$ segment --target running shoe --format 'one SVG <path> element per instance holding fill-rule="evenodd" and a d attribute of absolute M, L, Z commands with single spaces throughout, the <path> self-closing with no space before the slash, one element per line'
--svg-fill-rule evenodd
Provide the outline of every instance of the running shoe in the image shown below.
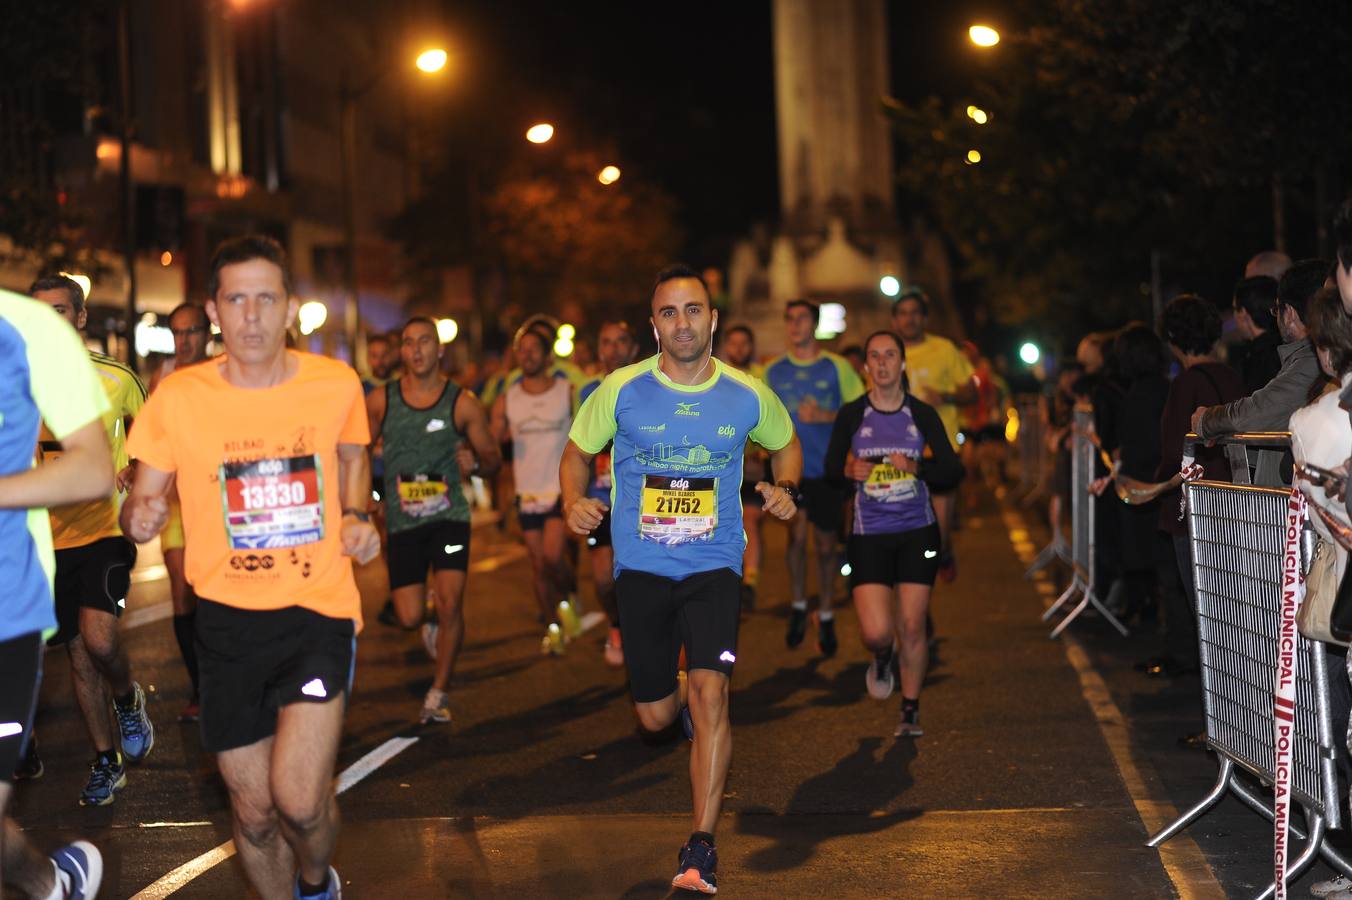
<path fill-rule="evenodd" d="M 341 879 L 335 869 L 330 865 L 328 873 L 328 879 L 325 891 L 319 894 L 301 894 L 298 875 L 294 895 L 296 900 L 341 900 L 342 893 L 341 888 Z"/>
<path fill-rule="evenodd" d="M 834 626 L 834 619 L 818 620 L 818 647 L 821 654 L 828 658 L 832 657 L 837 653 L 838 643 Z"/>
<path fill-rule="evenodd" d="M 892 669 L 893 653 L 890 651 L 884 655 L 874 657 L 866 672 L 866 690 L 871 697 L 877 700 L 885 700 L 894 692 L 896 682 Z"/>
<path fill-rule="evenodd" d="M 447 692 L 434 689 L 430 689 L 425 696 L 419 718 L 419 723 L 425 725 L 431 723 L 443 724 L 452 722 L 451 713 L 449 709 Z"/>
<path fill-rule="evenodd" d="M 179 723 L 194 723 L 199 721 L 200 717 L 200 699 L 195 693 L 179 714 L 178 719 Z"/>
<path fill-rule="evenodd" d="M 800 609 L 796 607 L 791 607 L 788 628 L 786 634 L 786 644 L 789 649 L 795 649 L 802 643 L 805 637 L 808 623 L 808 614 L 806 608 Z"/>
<path fill-rule="evenodd" d="M 905 737 L 912 738 L 922 736 L 924 732 L 918 721 L 918 710 L 903 710 L 900 715 L 898 723 L 894 731 L 894 737 Z"/>
<path fill-rule="evenodd" d="M 93 900 L 98 894 L 103 872 L 103 862 L 99 850 L 88 842 L 81 840 L 57 849 L 50 857 L 63 877 L 63 892 L 61 896 L 70 900 Z"/>
<path fill-rule="evenodd" d="M 112 804 L 115 800 L 116 792 L 125 787 L 126 783 L 125 767 L 120 756 L 110 760 L 100 756 L 90 766 L 91 774 L 88 782 L 78 799 L 81 806 L 104 806 Z"/>
<path fill-rule="evenodd" d="M 541 643 L 542 654 L 558 656 L 563 655 L 565 647 L 563 633 L 559 625 L 552 623 L 548 627 Z"/>
<path fill-rule="evenodd" d="M 713 846 L 700 841 L 693 844 L 686 843 L 679 852 L 678 872 L 672 881 L 672 886 L 677 889 L 713 895 L 717 893 L 716 879 L 717 853 Z"/>
<path fill-rule="evenodd" d="M 437 646 L 439 631 L 439 623 L 429 622 L 421 625 L 421 635 L 423 646 L 431 661 L 435 662 L 437 658 Z"/>
<path fill-rule="evenodd" d="M 139 683 L 132 682 L 132 703 L 124 708 L 115 701 L 113 705 L 120 736 L 121 751 L 130 762 L 140 762 L 147 757 L 154 745 L 154 727 L 147 713 L 145 695 Z"/>
<path fill-rule="evenodd" d="M 44 773 L 45 769 L 37 750 L 35 735 L 30 733 L 28 744 L 24 754 L 13 772 L 14 781 L 29 780 L 35 780 L 41 778 Z"/>
<path fill-rule="evenodd" d="M 603 647 L 603 656 L 606 663 L 613 668 L 621 668 L 624 664 L 624 657 L 620 629 L 612 626 L 609 631 L 607 639 Z"/>
<path fill-rule="evenodd" d="M 1329 897 L 1338 893 L 1352 891 L 1352 880 L 1341 874 L 1336 874 L 1333 878 L 1312 884 L 1310 888 L 1311 895 L 1318 897 Z"/>
<path fill-rule="evenodd" d="M 689 742 L 693 742 L 695 735 L 692 717 L 688 705 L 683 705 L 680 710 L 679 717 L 683 733 Z"/>

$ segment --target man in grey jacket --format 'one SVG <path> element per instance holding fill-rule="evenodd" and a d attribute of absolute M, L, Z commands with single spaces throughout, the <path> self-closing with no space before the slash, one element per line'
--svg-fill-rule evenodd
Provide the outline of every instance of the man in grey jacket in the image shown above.
<path fill-rule="evenodd" d="M 1209 440 L 1237 433 L 1287 430 L 1291 414 L 1308 402 L 1310 389 L 1320 375 L 1319 364 L 1306 332 L 1304 317 L 1308 302 L 1323 285 L 1329 271 L 1328 261 L 1315 259 L 1297 262 L 1280 279 L 1274 314 L 1283 343 L 1277 348 L 1282 367 L 1269 383 L 1249 396 L 1226 404 L 1199 408 L 1192 414 L 1192 430 L 1202 438 Z"/>

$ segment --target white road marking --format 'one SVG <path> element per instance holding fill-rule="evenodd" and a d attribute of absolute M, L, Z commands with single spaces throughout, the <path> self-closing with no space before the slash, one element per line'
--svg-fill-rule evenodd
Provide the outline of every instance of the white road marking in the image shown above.
<path fill-rule="evenodd" d="M 236 851 L 233 841 L 228 841 L 174 869 L 150 885 L 133 895 L 132 900 L 160 900 L 173 894 L 193 880 L 234 855 Z M 418 737 L 398 737 L 390 739 L 355 762 L 338 776 L 336 784 L 336 793 L 341 794 L 357 784 L 385 763 L 418 741 Z M 168 827 L 177 823 L 158 823 L 142 827 Z"/>

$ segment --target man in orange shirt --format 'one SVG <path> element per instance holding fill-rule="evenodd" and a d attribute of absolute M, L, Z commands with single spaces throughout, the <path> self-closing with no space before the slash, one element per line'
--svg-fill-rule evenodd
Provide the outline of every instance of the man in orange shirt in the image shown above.
<path fill-rule="evenodd" d="M 120 521 L 126 534 L 140 543 L 152 539 L 166 523 L 170 482 L 176 482 L 184 522 L 187 578 L 199 598 L 197 617 L 203 744 L 214 753 L 231 796 L 237 849 L 249 881 L 263 897 L 338 898 L 341 882 L 330 864 L 338 828 L 333 772 L 362 614 L 350 558 L 366 563 L 379 552 L 379 537 L 365 513 L 370 495 L 369 435 L 360 383 L 355 372 L 341 362 L 286 349 L 286 336 L 298 313 L 282 248 L 270 238 L 253 236 L 227 241 L 212 256 L 206 312 L 222 334 L 226 357 L 171 374 L 144 407 L 129 441 L 139 469 Z"/>

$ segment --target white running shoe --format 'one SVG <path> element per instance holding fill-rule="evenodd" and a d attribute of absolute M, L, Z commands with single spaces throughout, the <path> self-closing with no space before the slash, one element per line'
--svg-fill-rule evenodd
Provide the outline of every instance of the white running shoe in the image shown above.
<path fill-rule="evenodd" d="M 866 690 L 873 699 L 884 700 L 891 696 L 895 688 L 895 680 L 892 670 L 890 653 L 885 661 L 875 657 L 868 667 L 866 674 Z"/>
<path fill-rule="evenodd" d="M 425 697 L 419 717 L 420 724 L 437 723 L 442 724 L 451 722 L 452 716 L 449 709 L 447 692 L 430 688 Z"/>
<path fill-rule="evenodd" d="M 421 636 L 424 647 L 430 659 L 435 662 L 437 658 L 437 643 L 439 631 L 439 625 L 433 621 L 422 625 L 421 630 Z"/>
<path fill-rule="evenodd" d="M 612 668 L 620 668 L 624 666 L 624 656 L 619 628 L 611 627 L 605 644 L 603 648 L 604 661 Z"/>
<path fill-rule="evenodd" d="M 1316 897 L 1335 898 L 1335 900 L 1343 900 L 1335 896 L 1341 893 L 1352 892 L 1352 880 L 1341 874 L 1336 874 L 1333 878 L 1311 884 L 1310 893 Z"/>

